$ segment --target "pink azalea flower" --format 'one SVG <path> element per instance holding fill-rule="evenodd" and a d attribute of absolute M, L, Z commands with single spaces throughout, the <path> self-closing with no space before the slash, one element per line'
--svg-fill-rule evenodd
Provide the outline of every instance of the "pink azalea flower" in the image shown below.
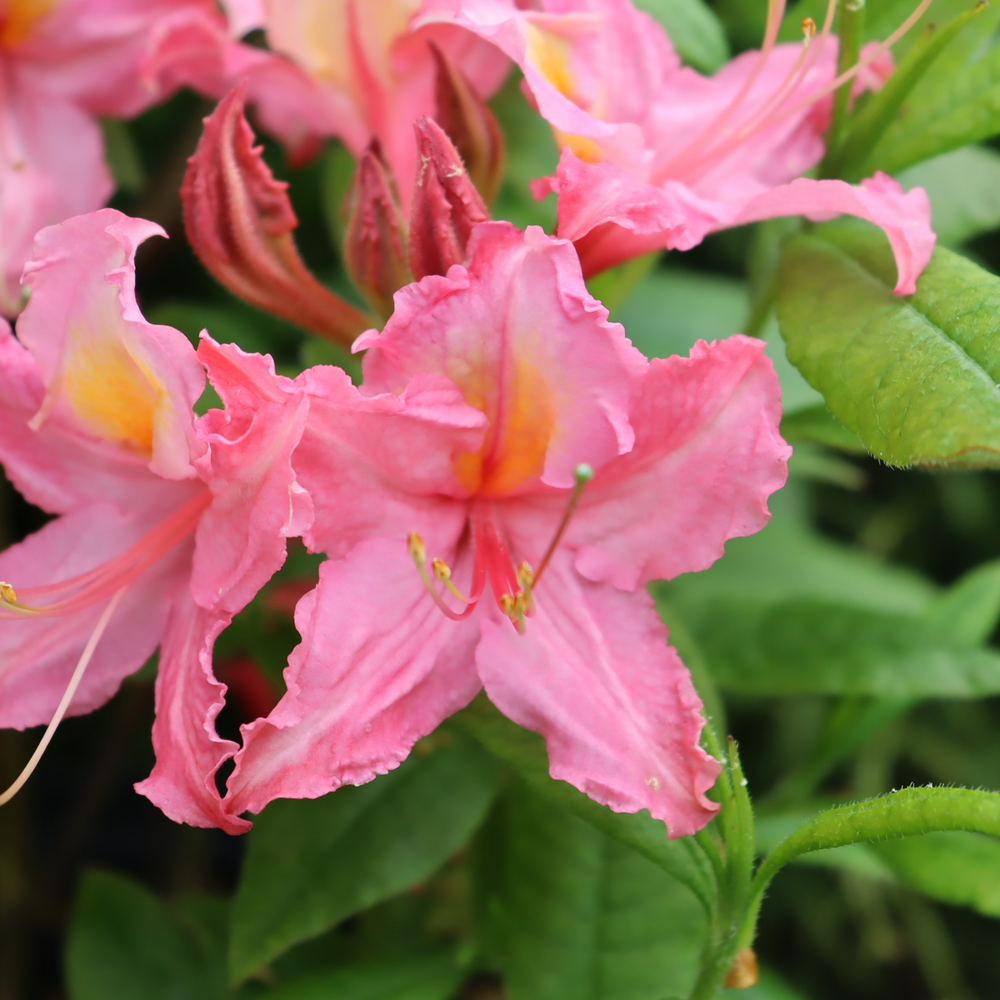
<path fill-rule="evenodd" d="M 232 79 L 253 69 L 262 72 L 277 60 L 268 54 L 237 43 L 230 38 L 225 17 L 212 0 L 7 0 L 0 14 L 0 154 L 0 312 L 13 317 L 21 306 L 19 279 L 38 229 L 101 207 L 115 190 L 103 153 L 103 138 L 97 117 L 132 117 L 187 82 L 211 94 L 223 94 Z"/>
<path fill-rule="evenodd" d="M 563 151 L 556 176 L 535 183 L 536 196 L 558 192 L 558 234 L 575 242 L 588 275 L 647 252 L 664 248 L 688 250 L 713 231 L 777 216 L 803 214 L 815 220 L 846 212 L 869 220 L 885 230 L 897 258 L 899 295 L 911 293 L 934 248 L 929 199 L 921 188 L 905 193 L 897 182 L 882 173 L 856 187 L 839 180 L 812 180 L 801 177 L 822 159 L 836 72 L 837 44 L 829 35 L 830 16 L 819 34 L 809 21 L 804 45 L 775 45 L 785 0 L 770 0 L 768 24 L 762 51 L 742 53 L 710 78 L 682 65 L 660 25 L 626 0 L 545 0 L 529 11 L 502 0 L 435 0 L 419 24 L 449 21 L 493 41 L 520 66 L 538 108 L 554 128 Z M 886 79 L 888 45 L 899 33 L 884 43 L 868 47 L 854 73 L 856 82 L 875 89 Z M 925 1 L 901 32 L 924 10 Z"/>
<path fill-rule="evenodd" d="M 298 603 L 295 622 L 303 638 L 286 671 L 287 693 L 268 716 L 247 726 L 225 801 L 230 812 L 257 811 L 275 797 L 314 797 L 394 768 L 418 740 L 483 688 L 511 719 L 546 736 L 552 773 L 619 811 L 651 810 L 676 838 L 702 828 L 718 808 L 706 797 L 720 766 L 698 746 L 701 703 L 644 586 L 650 580 L 706 568 L 722 554 L 725 539 L 758 531 L 767 521 L 766 497 L 784 483 L 789 449 L 779 436 L 779 387 L 762 342 L 743 337 L 695 347 L 690 358 L 647 361 L 586 290 L 573 246 L 533 228 L 524 233 L 503 222 L 487 222 L 472 232 L 469 263 L 400 290 L 386 329 L 361 335 L 355 349 L 367 349 L 361 390 L 337 368 L 312 368 L 296 381 L 311 399 L 307 427 L 293 460 L 300 482 L 315 499 L 315 520 L 304 536 L 310 548 L 328 553 L 317 588 Z"/>
<path fill-rule="evenodd" d="M 309 500 L 297 485 L 289 461 L 305 421 L 305 399 L 286 394 L 275 402 L 260 395 L 253 365 L 236 360 L 237 350 L 204 339 L 202 349 L 212 360 L 226 411 L 211 411 L 197 423 L 192 408 L 205 386 L 204 367 L 181 332 L 145 322 L 134 299 L 134 254 L 139 243 L 161 231 L 157 225 L 107 209 L 41 231 L 24 277 L 33 294 L 12 335 L 5 322 L 0 336 L 0 458 L 10 479 L 28 500 L 57 517 L 0 556 L 0 726 L 22 728 L 58 721 L 68 697 L 70 715 L 98 708 L 160 646 L 153 739 L 158 763 L 140 789 L 175 820 L 239 832 L 248 824 L 224 813 L 212 775 L 237 747 L 215 736 L 213 721 L 224 703 L 225 687 L 211 675 L 211 648 L 215 637 L 283 562 L 286 537 L 299 532 L 309 517 Z"/>
<path fill-rule="evenodd" d="M 293 149 L 305 149 L 316 136 L 337 136 L 358 157 L 374 137 L 379 140 L 383 156 L 398 180 L 403 208 L 408 212 L 417 164 L 412 124 L 424 116 L 436 117 L 438 69 L 432 43 L 483 97 L 498 89 L 509 68 L 509 61 L 491 45 L 471 33 L 443 25 L 415 32 L 412 24 L 421 11 L 421 0 L 347 0 L 338 4 L 320 0 L 285 0 L 258 4 L 241 0 L 233 5 L 243 26 L 264 26 L 271 49 L 288 58 L 284 69 L 273 66 L 250 75 L 250 101 L 256 104 L 261 125 Z"/>

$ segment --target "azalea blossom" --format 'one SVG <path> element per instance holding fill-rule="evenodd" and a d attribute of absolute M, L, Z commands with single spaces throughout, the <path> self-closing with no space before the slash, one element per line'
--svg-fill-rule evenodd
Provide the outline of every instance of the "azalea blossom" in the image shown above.
<path fill-rule="evenodd" d="M 324 0 L 239 0 L 230 7 L 243 27 L 264 27 L 270 48 L 289 60 L 284 71 L 273 65 L 250 74 L 250 100 L 256 104 L 260 124 L 294 150 L 306 150 L 317 137 L 336 136 L 358 157 L 375 137 L 396 178 L 404 210 L 408 212 L 418 162 L 413 140 L 413 123 L 425 116 L 436 117 L 441 58 L 460 75 L 480 98 L 490 96 L 501 84 L 509 68 L 509 60 L 493 46 L 476 35 L 447 24 L 416 31 L 413 26 L 427 0 L 347 0 L 335 3 Z"/>
<path fill-rule="evenodd" d="M 817 220 L 846 212 L 883 227 L 895 253 L 899 275 L 896 293 L 910 294 L 934 248 L 929 199 L 921 188 L 905 192 L 895 180 L 880 173 L 856 186 L 839 180 L 815 180 L 801 177 L 823 159 L 833 91 L 853 76 L 856 86 L 879 87 L 886 77 L 889 45 L 916 20 L 931 0 L 926 0 L 898 31 L 883 43 L 866 47 L 857 67 L 842 79 L 836 77 L 837 43 L 829 34 L 834 3 L 821 30 L 807 18 L 803 45 L 775 44 L 785 7 L 784 0 L 771 0 L 762 50 L 741 54 L 709 78 L 683 65 L 660 24 L 625 0 L 545 0 L 528 10 L 505 0 L 436 0 L 418 23 L 454 22 L 491 40 L 523 69 L 526 83 L 541 113 L 553 125 L 562 153 L 556 176 L 535 182 L 536 196 L 558 192 L 558 234 L 576 242 L 586 274 L 593 274 L 641 254 L 663 248 L 689 250 L 712 231 L 779 216 L 802 214 Z"/>
<path fill-rule="evenodd" d="M 105 160 L 99 117 L 132 117 L 187 83 L 213 95 L 222 95 L 241 75 L 280 72 L 276 57 L 231 39 L 226 18 L 213 0 L 8 0 L 0 6 L 0 273 L 0 313 L 15 316 L 22 304 L 19 279 L 38 229 L 103 206 L 115 188 Z"/>
<path fill-rule="evenodd" d="M 367 351 L 360 390 L 336 367 L 316 367 L 275 391 L 307 393 L 311 412 L 293 462 L 300 483 L 313 497 L 316 518 L 303 536 L 311 550 L 326 552 L 318 586 L 297 604 L 296 623 L 302 637 L 286 671 L 287 692 L 269 715 L 246 726 L 225 802 L 231 814 L 259 810 L 276 797 L 318 797 L 346 783 L 362 783 L 398 765 L 417 740 L 470 701 L 482 687 L 509 718 L 546 736 L 552 773 L 620 812 L 648 808 L 677 837 L 703 828 L 718 807 L 705 797 L 721 766 L 700 748 L 701 703 L 644 586 L 648 581 L 706 568 L 722 554 L 725 539 L 758 531 L 768 520 L 766 498 L 785 481 L 789 449 L 779 436 L 780 390 L 763 342 L 740 336 L 694 348 L 690 357 L 647 361 L 586 289 L 572 243 L 490 221 L 472 231 L 469 262 L 401 289 L 385 331 L 362 334 L 354 349 Z"/>
<path fill-rule="evenodd" d="M 13 335 L 5 323 L 0 334 L 0 457 L 8 477 L 28 500 L 56 517 L 38 531 L 0 555 L 0 726 L 22 728 L 50 723 L 46 741 L 64 711 L 77 715 L 97 708 L 160 647 L 153 740 L 158 763 L 140 789 L 175 820 L 239 832 L 248 824 L 224 812 L 214 782 L 214 771 L 237 748 L 214 733 L 214 719 L 223 705 L 225 689 L 211 674 L 212 641 L 284 561 L 286 537 L 299 532 L 309 517 L 309 498 L 297 487 L 289 459 L 304 423 L 305 401 L 290 395 L 275 404 L 259 396 L 252 367 L 231 362 L 238 349 L 203 340 L 202 351 L 212 357 L 219 391 L 228 408 L 196 420 L 192 408 L 205 387 L 204 367 L 183 333 L 144 321 L 134 298 L 134 254 L 140 242 L 163 231 L 154 224 L 107 209 L 41 231 L 24 276 L 32 295 Z"/>

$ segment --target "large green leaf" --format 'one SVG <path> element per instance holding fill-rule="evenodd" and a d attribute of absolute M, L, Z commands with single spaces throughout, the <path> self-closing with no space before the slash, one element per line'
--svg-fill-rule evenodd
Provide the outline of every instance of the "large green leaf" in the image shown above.
<path fill-rule="evenodd" d="M 831 412 L 879 458 L 893 465 L 1000 466 L 1000 279 L 944 248 L 936 251 L 913 297 L 894 296 L 895 266 L 884 237 L 869 226 L 835 225 L 795 237 L 786 246 L 779 269 L 778 316 L 790 359 L 824 397 Z"/>
<path fill-rule="evenodd" d="M 452 717 L 450 724 L 471 735 L 512 768 L 532 791 L 544 800 L 581 818 L 605 834 L 630 846 L 666 872 L 689 887 L 708 909 L 713 905 L 714 891 L 700 851 L 693 847 L 690 838 L 669 842 L 665 824 L 652 818 L 646 809 L 637 814 L 616 813 L 594 801 L 568 783 L 552 779 L 548 772 L 548 760 L 543 737 L 523 729 L 504 717 L 482 694 L 469 707 Z"/>
<path fill-rule="evenodd" d="M 448 1000 L 453 996 L 463 977 L 463 971 L 451 955 L 427 955 L 345 966 L 313 974 L 283 985 L 263 995 L 268 1000 L 389 1000 Z"/>
<path fill-rule="evenodd" d="M 995 629 L 1000 612 L 1000 563 L 991 562 L 976 569 L 918 611 L 889 611 L 831 598 L 717 591 L 693 600 L 681 591 L 671 604 L 697 639 L 715 682 L 725 688 L 758 694 L 829 693 L 900 698 L 975 697 L 1000 692 L 1000 653 L 981 647 Z M 670 603 L 670 587 L 656 588 L 661 600 Z"/>
<path fill-rule="evenodd" d="M 511 789 L 493 822 L 500 824 L 495 851 L 483 858 L 487 939 L 503 971 L 510 1000 L 660 1000 L 687 992 L 693 981 L 705 922 L 696 901 L 686 890 L 641 855 L 519 784 Z"/>
<path fill-rule="evenodd" d="M 396 770 L 360 787 L 345 787 L 317 801 L 275 801 L 262 813 L 249 837 L 249 850 L 235 901 L 230 953 L 230 973 L 236 981 L 245 977 L 298 942 L 322 933 L 352 914 L 426 879 L 463 845 L 481 821 L 495 794 L 498 774 L 494 760 L 471 741 L 454 737 L 427 756 L 416 753 Z"/>
<path fill-rule="evenodd" d="M 220 1000 L 225 994 L 226 976 L 224 952 L 216 935 L 204 934 L 204 920 L 185 920 L 183 911 L 171 910 L 145 888 L 121 876 L 103 872 L 88 872 L 82 880 L 69 931 L 67 958 L 67 978 L 71 1000 Z M 199 907 L 201 917 L 209 909 L 210 922 L 224 928 L 226 904 L 212 900 Z"/>
<path fill-rule="evenodd" d="M 919 837 L 875 843 L 869 846 L 902 881 L 936 899 L 956 905 L 966 906 L 990 916 L 1000 917 L 1000 843 L 994 838 L 971 832 L 928 833 Z"/>
<path fill-rule="evenodd" d="M 636 0 L 636 6 L 650 14 L 662 24 L 683 60 L 704 72 L 713 73 L 729 58 L 729 46 L 723 26 L 711 8 L 701 0 Z"/>

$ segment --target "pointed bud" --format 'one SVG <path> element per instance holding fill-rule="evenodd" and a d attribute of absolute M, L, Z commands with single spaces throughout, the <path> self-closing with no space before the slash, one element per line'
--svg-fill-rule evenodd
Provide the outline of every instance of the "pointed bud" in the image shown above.
<path fill-rule="evenodd" d="M 371 320 L 320 283 L 302 261 L 291 233 L 299 224 L 287 194 L 287 184 L 276 180 L 263 160 L 261 147 L 254 147 L 254 134 L 244 116 L 245 84 L 229 93 L 204 123 L 204 131 L 195 154 L 190 158 L 181 191 L 188 241 L 207 270 L 229 290 L 258 307 L 282 317 L 314 333 L 348 346 L 360 332 L 372 326 Z"/>
<path fill-rule="evenodd" d="M 430 44 L 436 65 L 436 121 L 453 142 L 466 166 L 469 176 L 487 204 L 492 204 L 498 194 L 503 175 L 506 155 L 503 134 L 493 113 L 465 76 L 435 44 Z"/>
<path fill-rule="evenodd" d="M 457 150 L 443 130 L 432 119 L 424 118 L 415 124 L 419 160 L 417 180 L 412 206 L 409 247 L 411 271 L 416 279 L 432 274 L 445 274 L 451 265 L 465 262 L 467 244 L 474 226 L 490 218 L 486 205 L 468 176 Z"/>
<path fill-rule="evenodd" d="M 348 219 L 344 242 L 344 261 L 350 276 L 380 316 L 387 319 L 393 311 L 393 292 L 412 281 L 408 262 L 406 227 L 399 204 L 395 184 L 388 167 L 383 161 L 377 139 L 373 141 L 359 159 L 348 199 Z"/>

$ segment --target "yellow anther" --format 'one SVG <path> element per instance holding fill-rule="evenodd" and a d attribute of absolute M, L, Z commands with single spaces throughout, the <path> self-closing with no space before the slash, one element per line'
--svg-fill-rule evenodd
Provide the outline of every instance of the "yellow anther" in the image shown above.
<path fill-rule="evenodd" d="M 13 604 L 17 602 L 17 594 L 13 587 L 7 582 L 0 581 L 0 598 L 5 602 Z"/>
<path fill-rule="evenodd" d="M 513 614 L 515 606 L 515 597 L 508 593 L 501 596 L 499 602 L 500 607 L 504 614 L 510 616 Z"/>
<path fill-rule="evenodd" d="M 439 580 L 445 583 L 451 579 L 451 569 L 444 561 L 439 558 L 432 559 L 432 568 L 435 575 Z"/>
<path fill-rule="evenodd" d="M 409 553 L 414 560 L 418 565 L 423 566 L 427 560 L 427 553 L 425 545 L 421 536 L 416 532 L 411 532 L 408 538 Z"/>
<path fill-rule="evenodd" d="M 523 591 L 529 591 L 534 582 L 534 573 L 530 564 L 526 562 L 522 562 L 517 572 L 517 576 L 519 584 Z"/>
<path fill-rule="evenodd" d="M 803 18 L 802 29 L 806 39 L 810 39 L 815 36 L 817 28 L 816 24 L 813 18 L 809 17 Z"/>

